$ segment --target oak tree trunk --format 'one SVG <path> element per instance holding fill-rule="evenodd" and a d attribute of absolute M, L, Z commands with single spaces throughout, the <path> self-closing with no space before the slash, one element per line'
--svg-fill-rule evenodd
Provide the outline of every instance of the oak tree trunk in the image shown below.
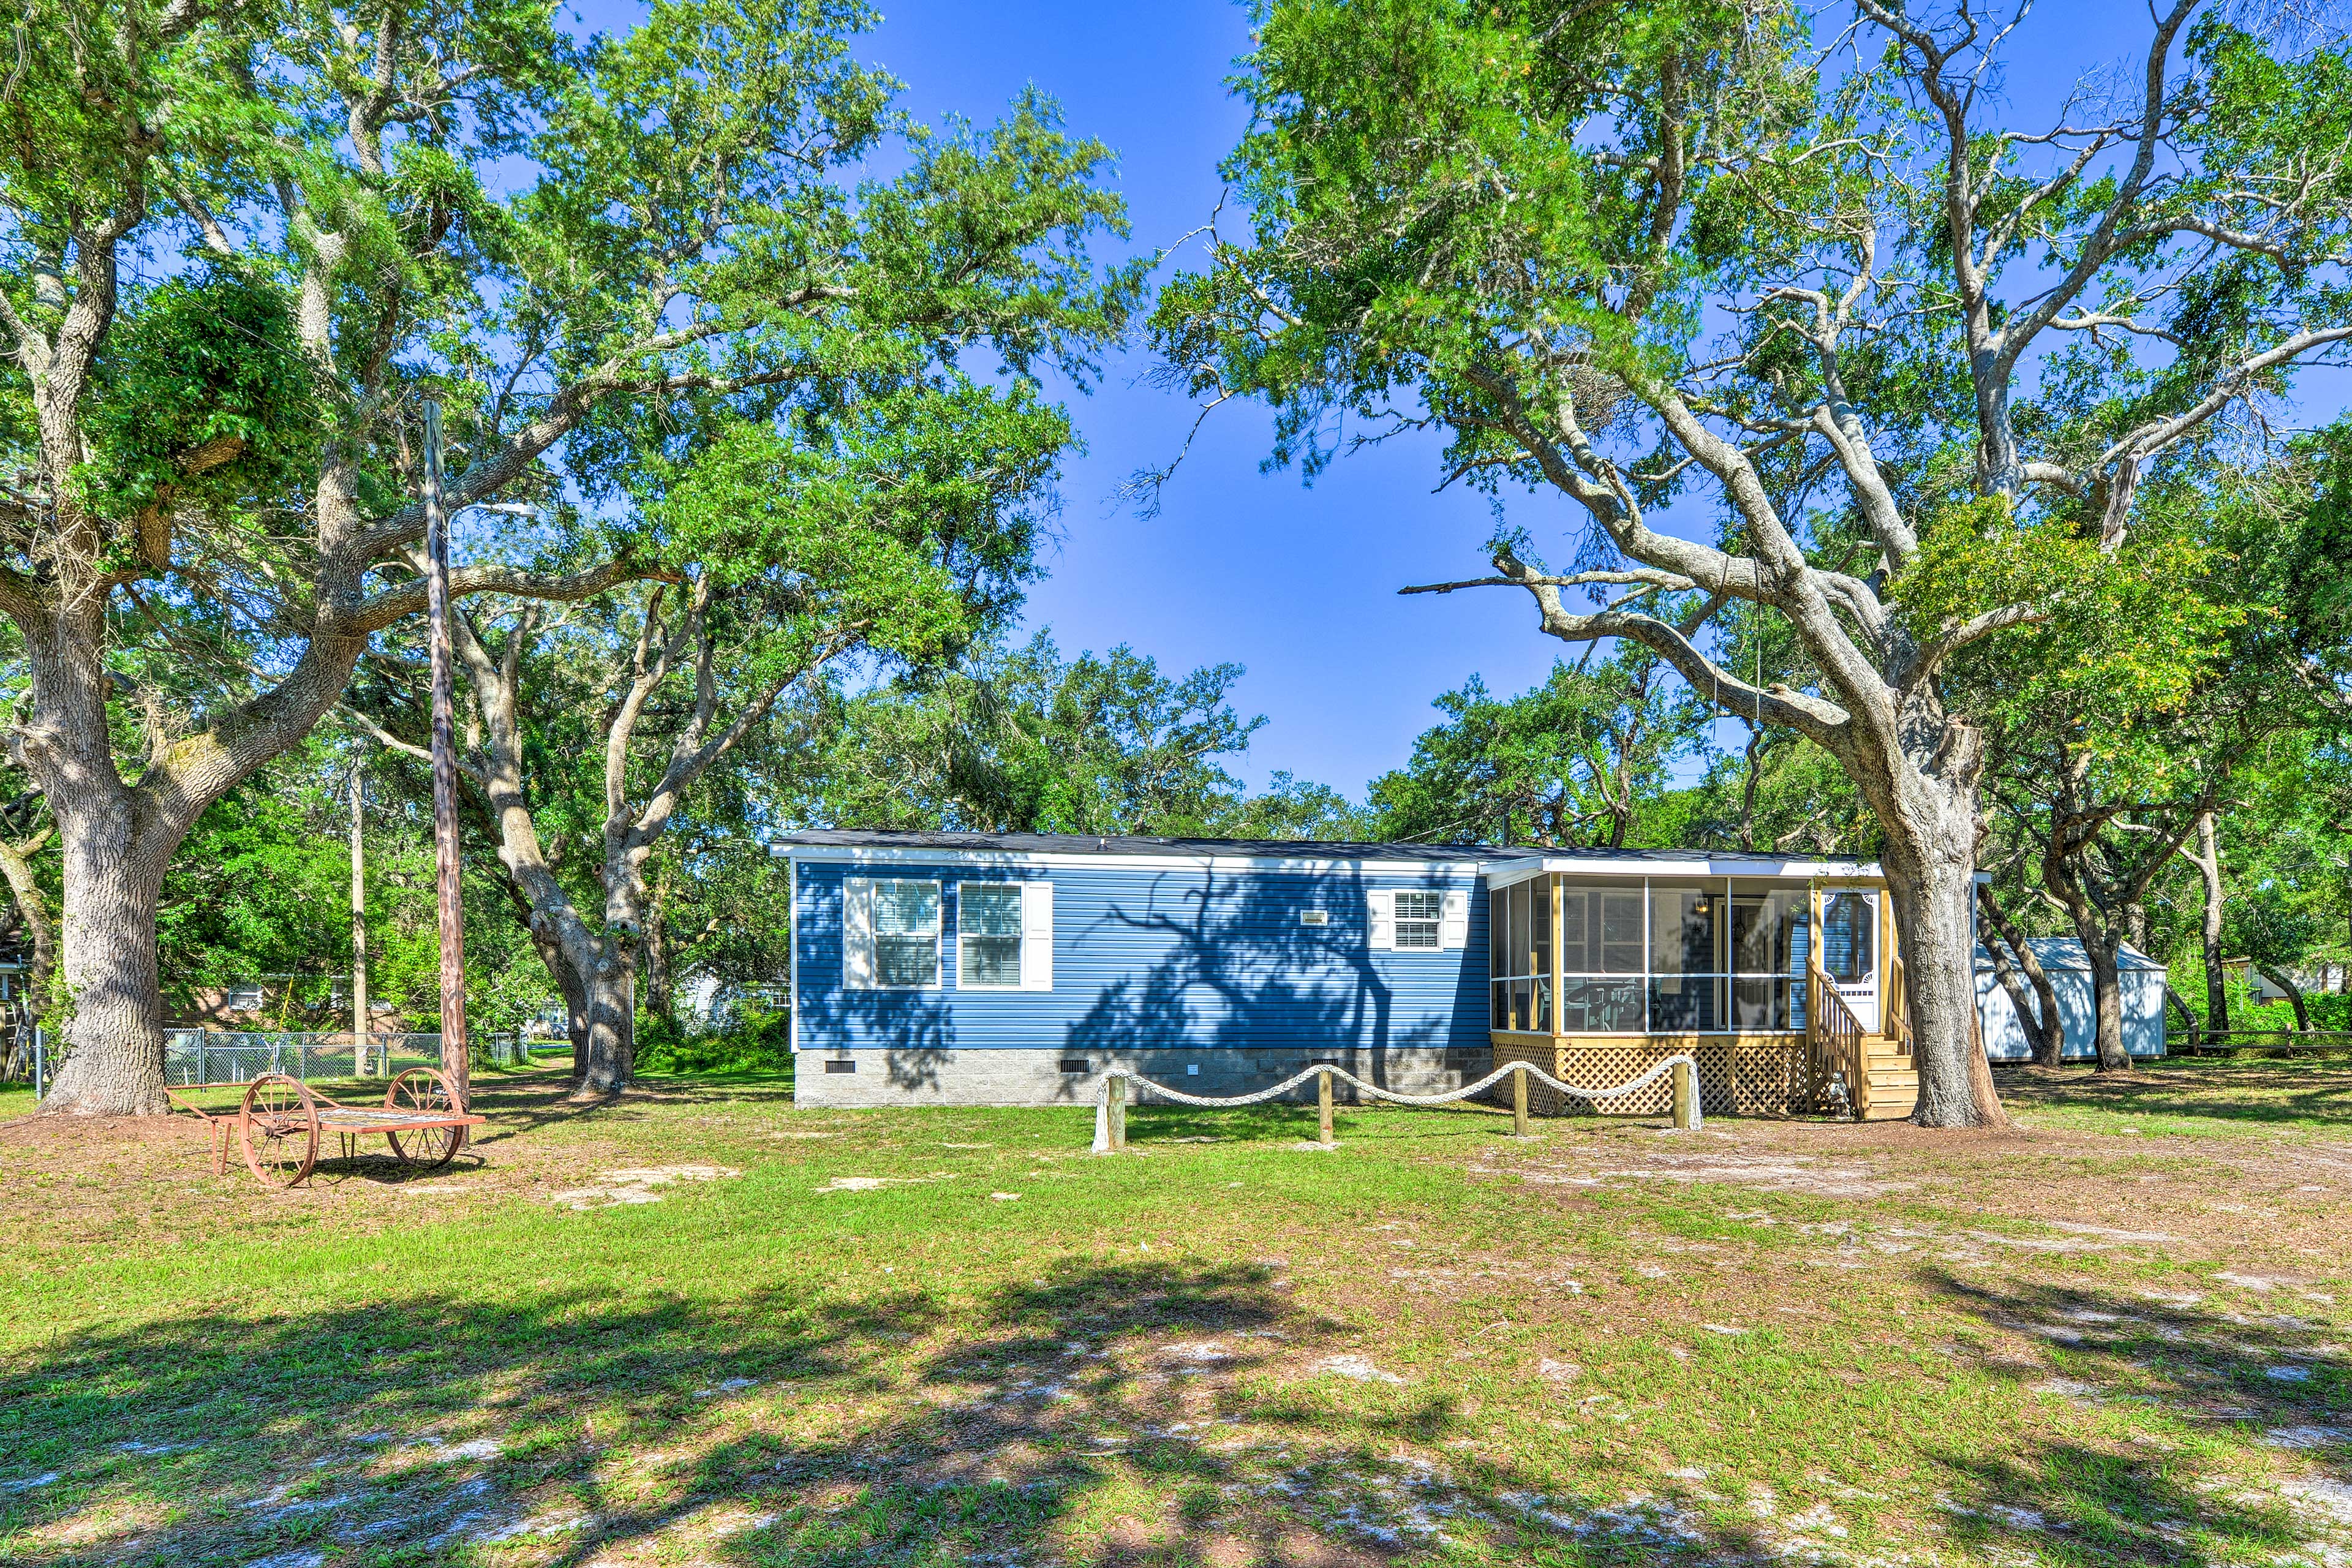
<path fill-rule="evenodd" d="M 600 956 L 584 986 L 588 1007 L 583 1069 L 574 1089 L 582 1096 L 605 1096 L 627 1088 L 633 1080 L 635 966 L 624 956 L 608 950 Z"/>
<path fill-rule="evenodd" d="M 2120 939 L 2088 922 L 2077 922 L 2094 982 L 2096 1064 L 2099 1071 L 2127 1070 L 2132 1065 L 2122 1037 L 2119 970 Z"/>
<path fill-rule="evenodd" d="M 1993 963 L 1996 980 L 2009 1000 L 2028 1043 L 2030 1058 L 2037 1066 L 2058 1066 L 2058 1054 L 2053 1047 L 2035 998 L 2015 962 L 2006 938 L 1996 931 L 1987 933 L 1980 939 Z"/>
<path fill-rule="evenodd" d="M 1922 693 L 1882 742 L 1856 734 L 1841 758 L 1886 833 L 1881 858 L 1896 921 L 1898 947 L 1904 963 L 1919 1091 L 1913 1121 L 1939 1128 L 2006 1125 L 1976 1025 L 1974 964 L 1975 853 L 1979 832 L 1979 784 L 1984 762 L 1981 739 L 1970 724 L 1943 713 L 1931 695 Z"/>
<path fill-rule="evenodd" d="M 2255 968 L 2286 993 L 2296 1021 L 2295 1027 L 2298 1032 L 2310 1033 L 2311 1027 L 2306 1000 L 2300 984 L 2284 966 L 2255 964 Z"/>
<path fill-rule="evenodd" d="M 2036 1065 L 2055 1068 L 2063 1062 L 2063 1026 L 2054 989 L 2032 948 L 2005 916 L 1990 887 L 1979 888 L 1979 904 L 1991 931 L 1983 941 L 2025 1032 Z M 2028 995 L 2017 978 L 2021 973 L 2032 993 Z"/>
<path fill-rule="evenodd" d="M 1923 1125 L 1945 1127 L 1998 1125 L 2003 1119 L 1990 1087 L 1976 1030 L 1973 970 L 1974 829 L 1972 807 L 1964 826 L 1908 843 L 1891 835 L 1885 858 L 1906 975 L 1920 1088 L 1914 1120 Z"/>
<path fill-rule="evenodd" d="M 2226 1031 L 2231 1027 L 2226 991 L 2222 943 L 2222 930 L 2224 909 L 2215 814 L 2210 811 L 2200 815 L 2197 834 L 2197 852 L 2191 858 L 2200 872 L 2204 892 L 2200 941 L 2205 974 L 2207 1031 Z"/>
<path fill-rule="evenodd" d="M 63 861 L 61 969 L 66 1012 L 61 1031 L 66 1058 L 42 1106 L 43 1110 L 94 1115 L 165 1113 L 163 1022 L 155 925 L 163 872 L 173 845 L 141 844 L 127 795 L 119 790 L 79 803 L 51 794 Z"/>

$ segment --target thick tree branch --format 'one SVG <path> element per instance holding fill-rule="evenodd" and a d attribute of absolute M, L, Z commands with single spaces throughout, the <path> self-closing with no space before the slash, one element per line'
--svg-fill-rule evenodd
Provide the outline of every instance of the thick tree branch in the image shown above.
<path fill-rule="evenodd" d="M 578 573 L 564 574 L 538 574 L 498 564 L 471 565 L 449 573 L 449 593 L 454 597 L 488 593 L 560 602 L 588 598 L 628 581 L 675 580 L 669 569 L 617 558 Z M 420 577 L 365 599 L 342 623 L 353 634 L 371 634 L 425 609 L 428 584 Z"/>

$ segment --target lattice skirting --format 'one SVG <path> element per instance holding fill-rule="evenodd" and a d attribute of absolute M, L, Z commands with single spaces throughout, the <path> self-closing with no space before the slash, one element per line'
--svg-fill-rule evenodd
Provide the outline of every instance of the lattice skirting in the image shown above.
<path fill-rule="evenodd" d="M 1493 1063 L 1498 1067 L 1516 1060 L 1528 1061 L 1566 1083 L 1598 1089 L 1627 1081 L 1670 1056 L 1687 1052 L 1697 1061 L 1702 1108 L 1708 1114 L 1789 1115 L 1804 1110 L 1804 1042 L 1801 1037 L 1729 1039 L 1659 1037 L 1641 1039 L 1572 1040 L 1517 1039 L 1499 1034 L 1493 1037 Z M 1564 1096 L 1539 1084 L 1530 1084 L 1530 1111 L 1544 1115 L 1579 1114 L 1662 1115 L 1671 1111 L 1671 1083 L 1664 1076 L 1632 1094 L 1589 1101 Z M 1498 1085 L 1496 1093 L 1507 1096 L 1507 1086 Z"/>

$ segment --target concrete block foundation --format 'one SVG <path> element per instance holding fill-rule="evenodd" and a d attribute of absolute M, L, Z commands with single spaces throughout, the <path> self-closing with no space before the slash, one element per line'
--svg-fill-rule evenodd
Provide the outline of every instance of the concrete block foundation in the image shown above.
<path fill-rule="evenodd" d="M 1312 1066 L 1329 1063 L 1397 1093 L 1431 1094 L 1456 1089 L 1492 1069 L 1492 1052 L 1485 1047 L 1414 1047 L 1383 1050 L 1295 1047 L 1060 1055 L 1034 1049 L 802 1051 L 796 1056 L 795 1100 L 799 1105 L 836 1107 L 1093 1105 L 1106 1068 L 1118 1066 L 1197 1096 L 1227 1097 L 1257 1092 Z M 1286 1098 L 1313 1102 L 1312 1080 Z M 1353 1103 L 1355 1091 L 1342 1082 L 1338 1090 L 1341 1103 Z M 1137 1102 L 1148 1105 L 1156 1098 L 1143 1089 Z"/>

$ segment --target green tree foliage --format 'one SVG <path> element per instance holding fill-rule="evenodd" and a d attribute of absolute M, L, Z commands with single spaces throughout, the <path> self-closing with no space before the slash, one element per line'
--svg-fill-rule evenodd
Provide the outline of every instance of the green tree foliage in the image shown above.
<path fill-rule="evenodd" d="M 1370 807 L 1356 805 L 1344 793 L 1329 785 L 1298 778 L 1286 769 L 1270 773 L 1265 791 L 1223 806 L 1211 822 L 1215 836 L 1241 839 L 1276 840 L 1370 841 L 1386 839 L 1377 815 Z"/>
<path fill-rule="evenodd" d="M 1665 842 L 1658 812 L 1675 763 L 1697 752 L 1705 715 L 1654 653 L 1629 644 L 1596 663 L 1559 661 L 1545 683 L 1514 699 L 1496 700 L 1478 678 L 1435 700 L 1448 722 L 1423 733 L 1406 767 L 1374 781 L 1369 793 L 1380 838 L 1605 847 L 1654 847 Z"/>
<path fill-rule="evenodd" d="M 606 1092 L 629 1081 L 636 1005 L 631 992 L 643 956 L 655 960 L 656 1012 L 667 1014 L 671 981 L 654 857 L 706 776 L 764 727 L 785 691 L 835 665 L 916 672 L 938 664 L 1001 624 L 1034 572 L 1034 547 L 1071 427 L 1026 379 L 985 386 L 946 361 L 909 351 L 895 369 L 877 360 L 860 370 L 866 395 L 845 404 L 833 395 L 713 416 L 677 454 L 642 447 L 628 478 L 635 536 L 659 576 L 548 625 L 537 601 L 488 599 L 454 628 L 479 736 L 462 761 L 536 941 L 585 1028 L 580 1057 L 583 1089 Z M 421 757 L 426 723 L 416 700 L 421 655 L 384 655 L 373 731 L 388 745 Z M 1099 337 L 1111 324 L 1098 314 L 1087 329 Z M 1009 314 L 1017 339 L 1030 323 Z"/>
<path fill-rule="evenodd" d="M 1660 839 L 1687 847 L 1797 856 L 1811 854 L 1877 857 L 1879 824 L 1849 775 L 1830 757 L 1786 731 L 1750 728 L 1740 752 L 1710 752 L 1706 772 L 1695 787 L 1668 795 L 1658 815 L 1677 826 Z"/>
<path fill-rule="evenodd" d="M 267 1021 L 276 1026 L 334 1031 L 351 1027 L 336 990 L 351 974 L 349 783 L 353 749 L 316 735 L 240 784 L 200 817 L 166 881 L 159 912 L 161 974 L 169 1016 L 186 1019 L 231 987 L 265 983 Z M 371 1000 L 392 1010 L 391 1026 L 430 1031 L 438 1027 L 438 939 L 429 809 L 385 776 L 382 759 L 371 758 L 364 858 Z M 519 925 L 503 911 L 493 861 L 478 853 L 467 858 L 467 972 L 468 1018 L 485 1029 L 512 1029 L 542 1008 L 553 987 Z"/>
<path fill-rule="evenodd" d="M 956 418 L 955 399 L 1017 400 L 1013 382 L 1051 369 L 1083 378 L 1134 299 L 1137 274 L 1097 268 L 1087 246 L 1122 223 L 1098 145 L 1064 135 L 1044 100 L 1025 95 L 996 126 L 919 126 L 896 105 L 897 82 L 856 58 L 873 12 L 854 0 L 657 0 L 627 29 L 575 38 L 545 0 L 251 6 L 205 0 L 45 0 L 12 28 L 0 123 L 0 431 L 16 482 L 0 495 L 0 611 L 24 632 L 29 695 L 19 757 L 51 799 L 62 847 L 66 983 L 78 998 L 58 1104 L 92 1110 L 163 1110 L 152 921 L 165 865 L 205 806 L 300 740 L 337 700 L 370 637 L 421 609 L 418 405 L 436 396 L 449 416 L 452 507 L 585 499 L 542 513 L 559 536 L 536 555 L 490 550 L 457 572 L 455 590 L 571 602 L 625 581 L 701 574 L 726 589 L 715 513 L 654 507 L 637 481 L 683 491 L 814 461 L 843 476 L 836 451 Z M 128 604 L 212 605 L 246 671 L 208 703 L 174 702 L 107 679 L 159 642 Z M 795 535 L 801 567 L 845 604 L 895 567 L 840 515 Z M 749 574 L 776 566 L 771 541 L 746 539 Z"/>
<path fill-rule="evenodd" d="M 1243 717 L 1228 700 L 1242 667 L 1224 663 L 1171 678 L 1152 659 L 1124 646 L 1066 660 L 1046 632 L 1017 647 L 984 644 L 951 671 L 830 699 L 818 721 L 831 737 L 824 765 L 813 773 L 796 815 L 843 826 L 1050 833 L 1290 837 L 1314 833 L 1346 837 L 1361 826 L 1353 810 L 1335 790 L 1279 774 L 1267 795 L 1250 800 L 1225 761 L 1241 755 L 1265 719 Z"/>

